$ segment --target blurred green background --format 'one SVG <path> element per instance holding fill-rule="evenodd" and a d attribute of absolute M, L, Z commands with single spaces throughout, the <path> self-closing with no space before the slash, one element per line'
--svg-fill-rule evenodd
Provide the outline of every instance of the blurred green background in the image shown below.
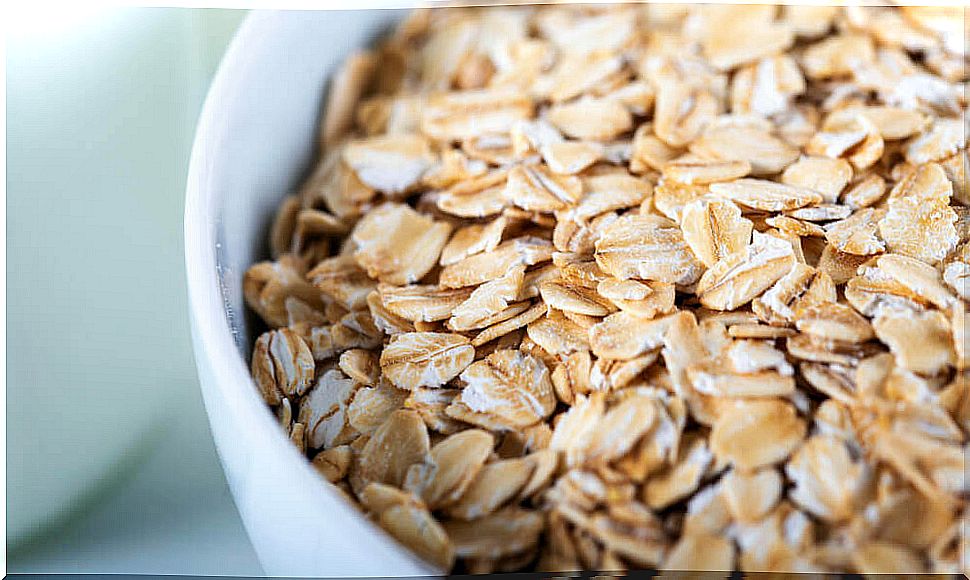
<path fill-rule="evenodd" d="M 75 8 L 53 15 L 49 8 L 25 6 L 11 10 L 7 43 L 7 515 L 9 572 L 256 574 L 259 570 L 233 507 L 212 446 L 196 382 L 187 318 L 182 239 L 183 191 L 195 123 L 210 80 L 227 45 L 246 12 L 239 10 L 153 8 Z"/>

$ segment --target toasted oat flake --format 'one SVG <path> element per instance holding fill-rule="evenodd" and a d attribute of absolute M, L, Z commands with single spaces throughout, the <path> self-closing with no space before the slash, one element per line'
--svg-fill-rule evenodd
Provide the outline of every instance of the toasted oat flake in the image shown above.
<path fill-rule="evenodd" d="M 390 194 L 399 194 L 414 186 L 435 161 L 428 140 L 418 135 L 391 135 L 374 137 L 349 143 L 343 150 L 343 161 L 355 172 L 362 183 L 377 190 Z"/>
<path fill-rule="evenodd" d="M 265 400 L 271 404 L 277 404 L 283 396 L 303 395 L 312 384 L 314 364 L 310 350 L 301 337 L 291 330 L 285 328 L 268 332 L 258 338 L 254 348 L 252 360 L 252 373 Z"/>
<path fill-rule="evenodd" d="M 450 416 L 473 423 L 490 421 L 513 428 L 522 428 L 533 424 L 549 415 L 555 405 L 555 401 L 547 367 L 543 362 L 518 351 L 500 350 L 469 366 L 460 376 L 465 386 L 448 411 Z"/>
<path fill-rule="evenodd" d="M 695 154 L 725 161 L 737 161 L 749 163 L 751 169 L 751 174 L 760 176 L 778 173 L 798 158 L 798 150 L 762 128 L 754 126 L 734 126 L 726 125 L 707 130 L 701 138 L 691 144 L 690 149 Z"/>
<path fill-rule="evenodd" d="M 661 565 L 661 569 L 670 570 L 726 571 L 734 569 L 735 549 L 733 544 L 725 538 L 703 533 L 696 533 L 689 535 L 685 535 L 669 552 Z"/>
<path fill-rule="evenodd" d="M 484 89 L 439 94 L 431 96 L 424 108 L 421 119 L 421 128 L 425 134 L 434 139 L 449 140 L 477 137 L 493 133 L 507 133 L 517 121 L 532 118 L 534 110 L 532 102 L 525 96 L 510 90 L 491 90 Z"/>
<path fill-rule="evenodd" d="M 727 405 L 721 410 L 711 433 L 711 449 L 716 457 L 728 461 L 740 469 L 753 469 L 784 461 L 802 441 L 806 430 L 806 423 L 797 416 L 793 405 L 780 400 L 738 400 Z"/>
<path fill-rule="evenodd" d="M 551 211 L 575 204 L 579 199 L 582 193 L 582 183 L 577 177 L 556 175 L 548 169 L 541 166 L 519 166 L 510 170 L 505 187 L 505 194 L 509 202 L 524 209 L 532 211 Z"/>
<path fill-rule="evenodd" d="M 645 433 L 653 427 L 656 409 L 651 398 L 642 396 L 632 396 L 625 399 L 609 410 L 596 425 L 596 429 L 591 433 L 585 455 L 589 461 L 607 461 L 621 457 L 629 451 Z"/>
<path fill-rule="evenodd" d="M 938 119 L 928 131 L 914 138 L 907 143 L 905 154 L 908 162 L 918 164 L 933 161 L 939 161 L 953 154 L 966 145 L 966 130 L 962 121 L 954 119 Z"/>
<path fill-rule="evenodd" d="M 887 213 L 879 222 L 879 232 L 890 251 L 920 259 L 932 263 L 940 262 L 953 248 L 959 240 L 955 226 L 957 216 L 953 209 L 942 201 L 921 199 L 914 196 L 894 199 L 890 201 Z"/>
<path fill-rule="evenodd" d="M 684 238 L 694 255 L 709 268 L 727 256 L 745 251 L 750 241 L 753 224 L 741 215 L 740 209 L 732 202 L 722 199 L 712 197 L 699 199 L 686 205 L 683 210 L 680 223 Z"/>
<path fill-rule="evenodd" d="M 751 165 L 747 161 L 739 160 L 718 161 L 685 159 L 676 159 L 663 165 L 662 171 L 665 176 L 675 181 L 692 185 L 728 181 L 746 176 L 751 172 Z"/>
<path fill-rule="evenodd" d="M 737 71 L 732 79 L 731 92 L 731 110 L 735 113 L 753 113 L 766 117 L 786 112 L 790 108 L 792 99 L 805 91 L 806 85 L 804 78 L 794 59 L 787 55 L 779 55 L 762 59 Z"/>
<path fill-rule="evenodd" d="M 494 446 L 494 437 L 484 430 L 470 429 L 449 436 L 434 446 L 425 462 L 412 465 L 408 470 L 404 483 L 404 488 L 418 496 L 432 509 L 438 509 L 454 503 L 459 500 L 478 475 Z"/>
<path fill-rule="evenodd" d="M 584 180 L 584 194 L 575 210 L 574 216 L 581 221 L 586 221 L 610 211 L 618 210 L 636 206 L 643 202 L 653 191 L 649 182 L 624 174 L 607 174 L 592 176 Z"/>
<path fill-rule="evenodd" d="M 824 339 L 855 343 L 864 342 L 874 337 L 872 328 L 867 320 L 850 307 L 842 304 L 827 302 L 802 308 L 795 312 L 795 318 L 796 328 L 800 331 Z"/>
<path fill-rule="evenodd" d="M 388 203 L 368 213 L 355 227 L 352 237 L 357 246 L 354 256 L 357 261 L 370 275 L 390 284 L 404 284 L 418 282 L 437 262 L 441 251 L 451 231 L 451 226 L 422 215 L 405 205 Z"/>
<path fill-rule="evenodd" d="M 620 279 L 637 278 L 672 283 L 689 284 L 700 276 L 700 265 L 685 243 L 680 229 L 672 221 L 653 215 L 625 215 L 602 231 L 596 243 L 596 261 L 603 270 Z"/>
<path fill-rule="evenodd" d="M 853 185 L 842 194 L 841 201 L 850 208 L 857 209 L 871 206 L 879 200 L 884 194 L 886 190 L 886 182 L 882 177 L 876 174 L 871 174 Z"/>
<path fill-rule="evenodd" d="M 620 103 L 611 99 L 599 99 L 586 98 L 567 104 L 559 104 L 552 107 L 548 110 L 549 121 L 567 135 L 577 139 L 597 141 L 608 141 L 631 129 L 632 125 L 632 118 L 630 112 Z"/>
<path fill-rule="evenodd" d="M 794 256 L 791 246 L 783 240 L 772 236 L 755 232 L 751 245 L 747 247 L 743 253 L 732 254 L 720 260 L 703 275 L 697 285 L 697 293 L 702 304 L 709 308 L 717 310 L 732 310 L 749 302 L 767 289 L 791 269 L 794 263 Z"/>
<path fill-rule="evenodd" d="M 853 174 L 852 167 L 849 163 L 842 159 L 832 159 L 824 157 L 809 157 L 802 158 L 786 168 L 782 176 L 782 183 L 818 192 L 823 196 L 824 203 L 833 203 L 837 201 L 841 192 L 851 179 Z"/>
<path fill-rule="evenodd" d="M 925 312 L 886 311 L 873 320 L 873 327 L 877 336 L 887 345 L 897 358 L 898 363 L 908 370 L 929 375 L 936 375 L 954 362 L 954 355 L 952 338 L 947 317 L 938 311 Z"/>
<path fill-rule="evenodd" d="M 672 321 L 672 317 L 668 316 L 654 319 L 647 319 L 623 311 L 612 314 L 589 330 L 591 348 L 597 356 L 614 359 L 629 360 L 663 345 L 663 336 Z"/>
<path fill-rule="evenodd" d="M 817 517 L 832 521 L 839 521 L 850 516 L 854 507 L 853 503 L 861 490 L 864 474 L 862 462 L 853 461 L 845 443 L 831 436 L 816 435 L 808 439 L 792 458 L 786 468 L 787 474 L 795 483 L 796 487 L 791 494 L 793 500 Z"/>
<path fill-rule="evenodd" d="M 377 430 L 388 418 L 390 414 L 401 408 L 407 396 L 408 392 L 393 386 L 388 380 L 382 380 L 376 386 L 360 388 L 354 393 L 353 398 L 346 410 L 347 421 L 352 428 L 363 434 L 370 434 Z"/>
<path fill-rule="evenodd" d="M 406 546 L 415 551 L 420 556 L 433 563 L 443 570 L 450 569 L 454 562 L 454 550 L 447 533 L 427 510 L 418 506 L 410 505 L 392 506 L 380 515 L 379 522 L 382 528 Z"/>
<path fill-rule="evenodd" d="M 468 339 L 461 335 L 429 332 L 416 332 L 395 335 L 383 350 L 380 359 L 381 370 L 390 381 L 400 388 L 411 390 L 421 387 L 438 387 L 446 383 L 456 376 L 473 361 L 475 352 Z"/>
<path fill-rule="evenodd" d="M 753 209 L 765 211 L 776 211 L 791 210 L 823 202 L 823 195 L 813 190 L 759 179 L 744 178 L 725 183 L 716 183 L 711 185 L 711 192 Z"/>
<path fill-rule="evenodd" d="M 453 309 L 447 324 L 452 330 L 461 331 L 483 328 L 519 313 L 525 308 L 511 309 L 512 304 L 519 295 L 523 285 L 525 268 L 523 264 L 515 264 L 502 276 L 494 280 L 488 281 L 474 289 L 467 299 Z"/>
<path fill-rule="evenodd" d="M 573 312 L 593 316 L 605 316 L 615 310 L 612 303 L 601 296 L 593 289 L 589 289 L 582 286 L 572 286 L 556 280 L 550 280 L 540 284 L 540 294 L 545 302 L 551 307 L 567 312 Z"/>
<path fill-rule="evenodd" d="M 643 493 L 644 501 L 650 508 L 658 511 L 694 492 L 712 459 L 711 453 L 703 439 L 697 439 L 680 448 L 681 455 L 668 469 L 659 473 L 648 480 Z"/>
<path fill-rule="evenodd" d="M 879 222 L 886 215 L 884 211 L 870 208 L 866 208 L 856 212 L 847 218 L 827 225 L 824 229 L 827 241 L 840 252 L 856 255 L 866 256 L 881 253 L 886 249 L 886 244 L 879 234 Z"/>
<path fill-rule="evenodd" d="M 774 468 L 764 468 L 751 472 L 743 472 L 736 470 L 732 470 L 723 477 L 722 482 L 724 498 L 731 513 L 741 522 L 754 522 L 768 514 L 776 505 L 782 494 L 782 479 Z"/>
<path fill-rule="evenodd" d="M 369 438 L 360 453 L 358 460 L 358 474 L 364 482 L 379 482 L 398 487 L 403 483 L 407 470 L 412 464 L 424 461 L 430 452 L 430 442 L 425 424 L 416 412 L 408 410 L 398 410 L 391 414 L 387 419 Z"/>
<path fill-rule="evenodd" d="M 477 557 L 496 558 L 525 551 L 537 543 L 542 529 L 542 518 L 537 512 L 511 507 L 470 522 L 455 520 L 446 522 L 445 529 L 448 536 L 455 545 L 456 553 L 459 557 Z"/>
<path fill-rule="evenodd" d="M 956 299 L 946 287 L 938 271 L 924 262 L 916 259 L 894 254 L 887 254 L 880 257 L 877 262 L 878 267 L 889 276 L 922 298 L 942 309 L 948 309 Z"/>
<path fill-rule="evenodd" d="M 535 463 L 530 457 L 514 458 L 485 464 L 477 474 L 470 486 L 463 493 L 460 500 L 447 508 L 448 514 L 461 520 L 473 520 L 492 513 L 515 497 L 525 487 L 535 470 Z"/>
<path fill-rule="evenodd" d="M 503 276 L 515 265 L 521 263 L 529 266 L 552 259 L 553 245 L 546 240 L 530 237 L 524 237 L 507 241 L 498 246 L 495 250 L 474 255 L 443 268 L 439 277 L 439 284 L 445 288 L 460 288 L 477 285 Z"/>
<path fill-rule="evenodd" d="M 442 250 L 440 260 L 440 265 L 445 266 L 456 263 L 471 255 L 494 250 L 499 244 L 507 224 L 507 219 L 501 216 L 486 224 L 473 224 L 456 231 L 452 237 Z"/>

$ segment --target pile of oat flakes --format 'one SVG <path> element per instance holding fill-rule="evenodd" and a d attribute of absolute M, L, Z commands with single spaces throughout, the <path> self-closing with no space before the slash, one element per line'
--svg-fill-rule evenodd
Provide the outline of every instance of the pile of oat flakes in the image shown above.
<path fill-rule="evenodd" d="M 965 20 L 961 8 L 911 8 L 625 5 L 454 9 L 413 12 L 380 47 L 351 56 L 334 80 L 321 135 L 322 159 L 300 192 L 283 202 L 270 237 L 274 260 L 256 264 L 245 275 L 246 300 L 271 329 L 255 341 L 251 372 L 291 438 L 325 477 L 397 540 L 442 569 L 471 571 L 637 569 L 959 572 L 970 555 L 960 527 L 970 526 L 964 465 L 970 414 L 965 326 L 970 295 L 970 192 L 967 185 Z"/>

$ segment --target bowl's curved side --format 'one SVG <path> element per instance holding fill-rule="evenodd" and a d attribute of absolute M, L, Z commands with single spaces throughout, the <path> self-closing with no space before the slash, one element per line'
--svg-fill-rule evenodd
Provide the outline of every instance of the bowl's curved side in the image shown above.
<path fill-rule="evenodd" d="M 203 396 L 215 442 L 237 506 L 265 572 L 277 576 L 391 576 L 435 574 L 434 570 L 400 547 L 343 500 L 332 486 L 326 484 L 289 442 L 257 392 L 243 357 L 249 338 L 242 318 L 241 272 L 258 257 L 271 215 L 282 196 L 297 183 L 310 160 L 326 78 L 343 56 L 372 38 L 395 15 L 382 11 L 356 12 L 256 12 L 249 16 L 229 48 L 210 89 L 198 124 L 188 175 L 184 224 L 186 269 L 194 349 Z"/>

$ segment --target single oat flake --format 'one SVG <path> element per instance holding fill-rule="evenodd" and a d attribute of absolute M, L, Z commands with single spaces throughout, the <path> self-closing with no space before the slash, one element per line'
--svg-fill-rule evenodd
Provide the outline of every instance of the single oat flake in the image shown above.
<path fill-rule="evenodd" d="M 548 5 L 421 9 L 410 14 L 380 42 L 349 56 L 330 84 L 316 144 L 322 149 L 305 182 L 284 195 L 268 228 L 267 257 L 242 274 L 244 300 L 258 319 L 249 362 L 255 388 L 288 439 L 327 484 L 397 542 L 443 574 L 659 570 L 833 574 L 968 574 L 970 511 L 965 459 L 970 439 L 970 384 L 966 324 L 970 303 L 970 219 L 966 138 L 968 59 L 963 7 L 552 3 Z"/>

